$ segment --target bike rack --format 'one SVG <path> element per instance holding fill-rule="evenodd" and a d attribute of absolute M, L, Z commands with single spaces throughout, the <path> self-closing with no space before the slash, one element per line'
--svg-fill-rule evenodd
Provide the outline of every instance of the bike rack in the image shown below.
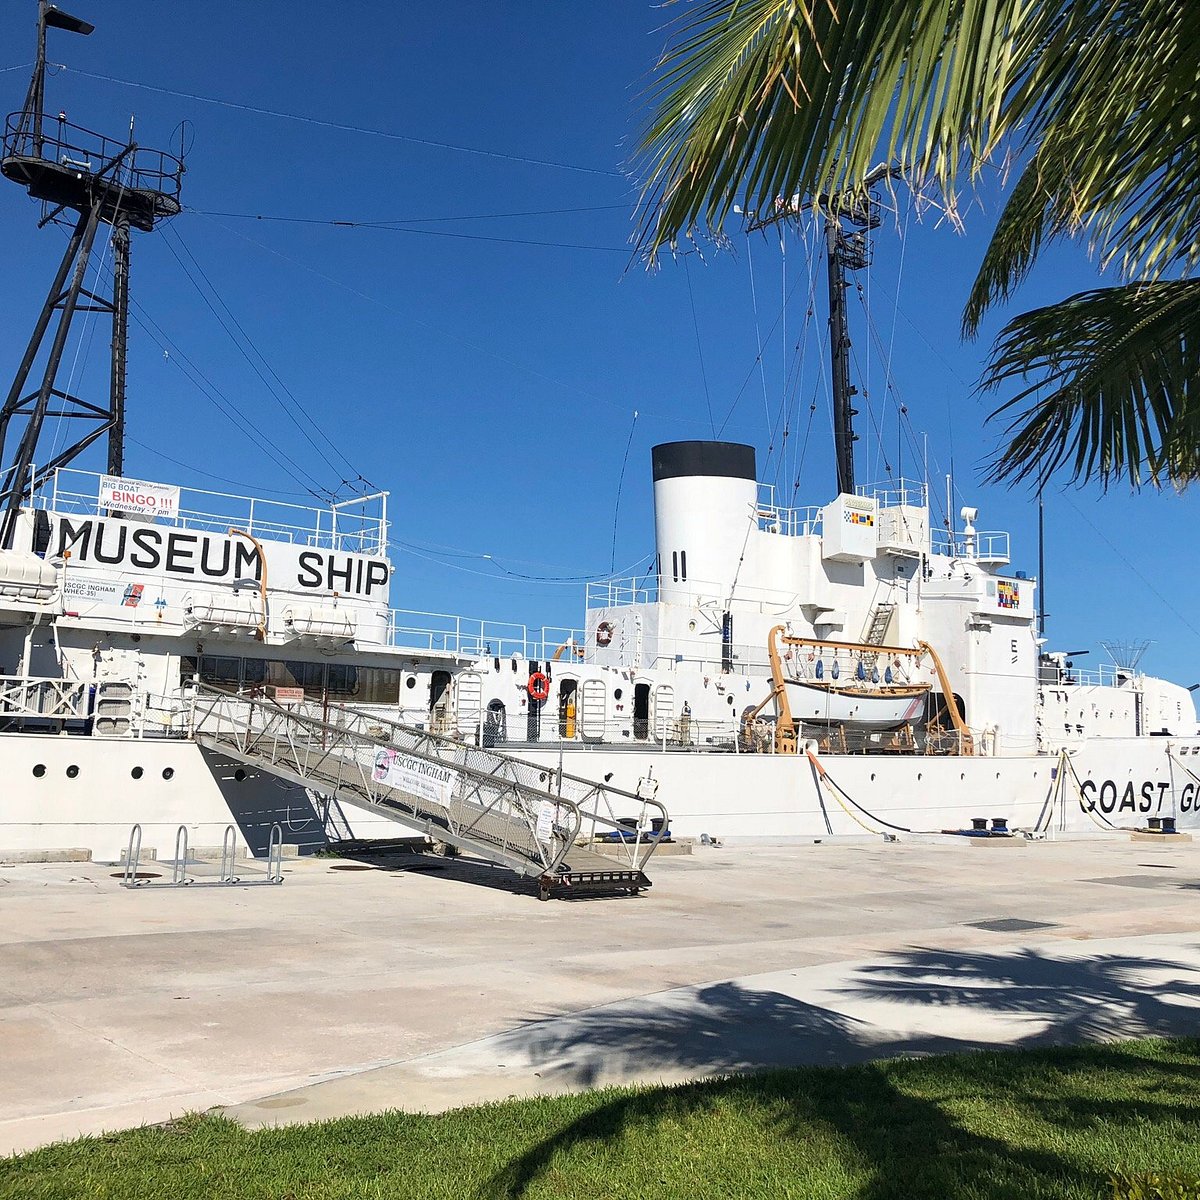
<path fill-rule="evenodd" d="M 215 879 L 190 877 L 187 872 L 188 834 L 186 825 L 180 825 L 176 832 L 175 855 L 171 879 L 154 882 L 138 879 L 138 868 L 142 847 L 142 826 L 136 823 L 131 830 L 121 886 L 131 889 L 148 888 L 214 887 L 278 885 L 284 882 L 282 866 L 282 828 L 277 822 L 272 826 L 268 844 L 267 871 L 265 877 L 243 879 L 236 872 L 237 838 L 235 825 L 226 826 L 223 838 L 219 877 Z"/>

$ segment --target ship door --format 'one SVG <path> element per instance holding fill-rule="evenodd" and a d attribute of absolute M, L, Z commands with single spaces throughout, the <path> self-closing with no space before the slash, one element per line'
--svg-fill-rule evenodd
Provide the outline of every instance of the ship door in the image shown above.
<path fill-rule="evenodd" d="M 451 676 L 448 671 L 436 670 L 431 673 L 429 698 L 430 726 L 436 732 L 447 731 L 451 700 Z"/>
<path fill-rule="evenodd" d="M 574 740 L 576 736 L 578 712 L 578 681 L 573 679 L 562 679 L 559 684 L 558 717 L 560 738 L 567 740 Z"/>
<path fill-rule="evenodd" d="M 503 702 L 497 699 L 493 699 L 488 702 L 484 718 L 483 731 L 483 747 L 492 748 L 504 744 L 507 740 L 506 708 Z"/>
<path fill-rule="evenodd" d="M 645 740 L 649 737 L 650 712 L 650 685 L 646 683 L 639 683 L 634 686 L 633 709 L 633 727 L 634 739 Z"/>

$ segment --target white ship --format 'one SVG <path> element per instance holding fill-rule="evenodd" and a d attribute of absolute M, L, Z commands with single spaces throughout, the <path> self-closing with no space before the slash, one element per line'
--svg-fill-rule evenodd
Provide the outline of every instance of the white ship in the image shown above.
<path fill-rule="evenodd" d="M 1009 535 L 976 529 L 976 511 L 964 507 L 962 532 L 944 533 L 931 524 L 927 482 L 845 487 L 817 508 L 784 508 L 757 480 L 754 448 L 715 440 L 662 444 L 652 451 L 656 557 L 648 577 L 589 586 L 579 629 L 556 631 L 407 612 L 389 556 L 386 493 L 317 509 L 130 478 L 122 461 L 124 329 L 120 270 L 111 301 L 73 289 L 99 225 L 112 226 L 115 242 L 176 213 L 182 163 L 132 146 L 87 143 L 87 130 L 41 124 L 43 44 L 26 108 L 8 121 L 3 172 L 71 221 L 76 231 L 0 420 L 0 436 L 25 428 L 1 477 L 0 636 L 0 853 L 78 849 L 115 861 L 138 823 L 145 843 L 167 855 L 181 825 L 194 845 L 218 845 L 231 822 L 240 841 L 261 854 L 273 834 L 310 852 L 337 838 L 395 836 L 400 824 L 476 847 L 461 824 L 439 828 L 429 815 L 510 776 L 531 794 L 561 797 L 575 824 L 552 805 L 530 815 L 530 846 L 576 841 L 599 795 L 612 819 L 599 836 L 654 839 L 663 833 L 665 802 L 675 837 L 785 839 L 1018 830 L 1034 836 L 1197 825 L 1200 737 L 1190 691 L 1128 668 L 1082 673 L 1040 642 L 1034 579 L 1010 571 Z M 55 366 L 79 296 L 108 304 L 114 320 L 114 375 L 108 405 L 85 405 L 55 388 Z M 38 469 L 39 434 L 51 400 L 97 420 L 97 429 Z M 67 465 L 103 433 L 109 435 L 108 471 L 91 474 Z M 492 801 L 474 807 L 469 834 L 484 836 Z M 43 9 L 43 23 L 84 33 L 64 13 Z M 409 798 L 384 813 L 381 788 Z M 49 361 L 39 387 L 29 372 L 39 354 Z M 853 445 L 846 426 L 839 436 L 839 467 Z"/>

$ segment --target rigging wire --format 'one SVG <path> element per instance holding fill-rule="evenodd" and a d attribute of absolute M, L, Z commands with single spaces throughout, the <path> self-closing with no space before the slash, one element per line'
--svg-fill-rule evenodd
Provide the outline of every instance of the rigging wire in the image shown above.
<path fill-rule="evenodd" d="M 610 571 L 615 570 L 615 558 L 619 511 L 625 474 L 639 413 L 635 408 L 633 415 L 629 433 L 625 448 L 619 475 L 614 506 L 612 541 L 612 547 L 610 559 Z"/>
<path fill-rule="evenodd" d="M 201 102 L 258 115 L 299 122 L 343 132 L 348 132 L 478 156 L 587 174 L 623 179 L 621 172 L 553 160 L 536 158 L 409 135 L 382 129 L 362 126 L 257 106 L 124 79 L 60 64 L 52 64 L 59 69 L 86 77 L 123 86 Z"/>
<path fill-rule="evenodd" d="M 627 255 L 630 248 L 592 244 L 561 242 L 496 236 L 420 228 L 391 224 L 356 222 L 332 221 L 312 223 L 337 227 L 366 228 L 384 232 L 405 233 L 425 236 L 510 245 L 590 251 Z M 199 210 L 186 210 L 202 215 L 209 215 Z"/>
<path fill-rule="evenodd" d="M 267 439 L 243 417 L 236 407 L 155 321 L 138 301 L 131 299 L 131 318 L 161 350 L 166 361 L 178 368 L 199 392 L 262 452 L 287 474 L 306 479 L 313 485 L 306 493 L 321 500 L 334 499 L 334 493 L 327 489 L 306 469 L 283 450 Z"/>
<path fill-rule="evenodd" d="M 740 402 L 759 364 L 757 357 L 748 370 L 717 433 L 718 438 L 723 434 Z M 771 338 L 779 324 L 783 314 L 781 309 L 764 338 L 764 342 Z M 798 281 L 792 285 L 792 292 L 802 282 Z"/>
<path fill-rule="evenodd" d="M 159 449 L 127 434 L 126 440 L 138 446 L 142 449 L 176 466 L 199 475 L 251 492 L 265 492 L 274 495 L 295 498 L 312 498 L 312 492 L 300 491 L 277 489 L 264 486 L 257 482 L 247 482 L 233 479 L 207 471 L 177 459 Z"/>
<path fill-rule="evenodd" d="M 685 252 L 683 259 L 686 278 L 701 376 L 703 384 L 709 420 L 714 440 L 717 435 L 701 339 L 688 261 L 688 256 Z"/>
<path fill-rule="evenodd" d="M 219 228 L 230 234 L 287 263 L 343 290 L 354 296 L 450 341 L 552 386 L 585 397 L 596 405 L 625 413 L 627 409 L 606 396 L 575 383 L 570 383 L 546 374 L 524 363 L 456 334 L 452 334 L 378 297 L 364 291 L 281 251 L 213 218 L 206 218 Z M 698 423 L 695 418 L 659 413 L 653 415 L 656 420 L 691 426 Z"/>
<path fill-rule="evenodd" d="M 628 204 L 619 204 L 505 212 L 378 219 L 372 220 L 299 217 L 268 214 L 218 211 L 188 208 L 183 211 L 203 216 L 253 220 L 277 223 L 315 225 L 340 227 L 389 229 L 398 225 L 407 225 L 546 216 L 622 210 L 627 212 Z"/>
<path fill-rule="evenodd" d="M 765 420 L 768 428 L 770 424 L 768 389 L 765 374 L 765 365 L 763 359 L 764 350 L 759 317 L 754 270 L 751 239 L 748 233 L 746 240 L 747 248 L 747 260 L 749 271 L 749 278 L 757 348 L 756 362 L 758 367 L 763 396 Z"/>
<path fill-rule="evenodd" d="M 1059 489 L 1059 494 L 1121 561 L 1165 607 L 1182 624 L 1196 636 L 1200 638 L 1200 629 L 1193 625 L 1183 613 L 1163 595 L 1146 576 L 1108 537 L 1069 496 L 1070 484 Z"/>
<path fill-rule="evenodd" d="M 491 563 L 505 576 L 526 582 L 533 582 L 558 586 L 577 586 L 581 583 L 600 582 L 628 577 L 638 573 L 638 569 L 652 558 L 653 554 L 647 554 L 619 571 L 608 574 L 569 576 L 538 576 L 511 571 L 490 555 L 476 556 Z M 442 567 L 481 577 L 495 581 L 499 578 L 495 572 L 484 571 L 454 563 L 446 562 L 432 554 L 421 551 L 410 544 L 394 538 L 392 544 L 417 557 Z"/>
<path fill-rule="evenodd" d="M 342 472 L 297 418 L 296 412 L 300 413 L 312 428 L 342 461 L 354 477 L 358 471 L 345 455 L 328 436 L 304 406 L 283 382 L 256 346 L 241 323 L 221 297 L 210 279 L 176 231 L 170 233 L 204 280 L 216 300 L 241 335 L 241 342 L 170 243 L 172 239 L 164 236 L 164 242 L 209 309 L 218 321 L 242 356 L 289 419 L 331 471 L 339 477 Z M 290 407 L 248 352 L 247 345 L 291 401 Z M 344 485 L 355 483 L 353 478 L 342 477 L 340 482 Z"/>

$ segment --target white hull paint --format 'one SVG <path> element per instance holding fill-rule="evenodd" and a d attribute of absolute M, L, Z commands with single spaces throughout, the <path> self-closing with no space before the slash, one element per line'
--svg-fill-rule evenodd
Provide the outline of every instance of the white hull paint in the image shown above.
<path fill-rule="evenodd" d="M 1052 756 L 1000 758 L 972 757 L 825 755 L 819 759 L 831 782 L 824 786 L 807 756 L 696 753 L 626 748 L 565 748 L 561 761 L 566 772 L 597 778 L 612 772 L 614 785 L 631 790 L 651 771 L 671 801 L 672 829 L 677 837 L 707 835 L 725 840 L 786 840 L 910 832 L 929 833 L 970 828 L 973 817 L 1004 818 L 1010 827 L 1095 836 L 1146 825 L 1150 817 L 1175 816 L 1181 830 L 1200 828 L 1200 783 L 1200 739 L 1099 739 L 1076 750 L 1071 760 L 1093 812 L 1085 810 L 1074 782 L 1056 791 L 1058 759 Z M 187 825 L 191 847 L 218 846 L 229 823 L 237 826 L 241 841 L 261 852 L 273 823 L 280 823 L 285 841 L 309 853 L 325 844 L 324 825 L 317 806 L 301 788 L 207 756 L 191 742 L 0 734 L 0 756 L 8 782 L 0 802 L 0 852 L 76 848 L 89 850 L 98 861 L 117 861 L 127 845 L 132 824 L 142 824 L 144 845 L 170 858 L 179 824 Z M 355 837 L 404 837 L 405 827 L 346 809 L 346 823 Z M 558 748 L 512 748 L 519 756 L 545 764 L 550 785 L 560 760 Z"/>

